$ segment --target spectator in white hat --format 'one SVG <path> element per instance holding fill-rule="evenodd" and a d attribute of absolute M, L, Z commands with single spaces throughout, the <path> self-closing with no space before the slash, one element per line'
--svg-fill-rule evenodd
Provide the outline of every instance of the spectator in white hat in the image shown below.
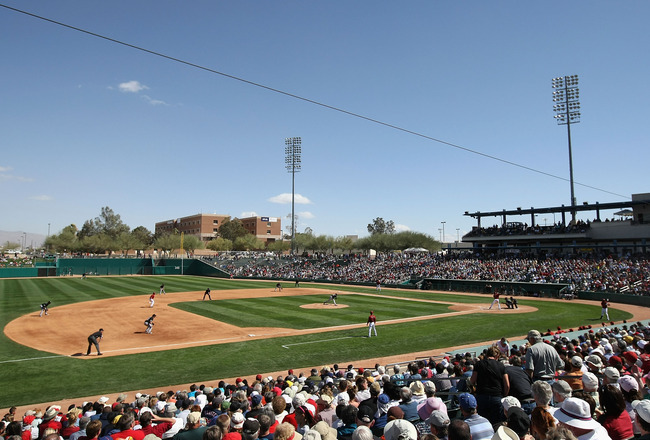
<path fill-rule="evenodd" d="M 584 400 L 572 397 L 568 397 L 563 403 L 561 407 L 554 415 L 560 424 L 568 429 L 575 435 L 578 440 L 596 439 L 601 440 L 609 440 L 610 437 L 606 429 L 599 423 L 591 417 L 591 412 L 589 404 Z"/>
<path fill-rule="evenodd" d="M 636 415 L 635 427 L 639 429 L 641 435 L 637 440 L 650 440 L 650 400 L 637 400 L 632 405 L 633 409 Z"/>
<path fill-rule="evenodd" d="M 599 394 L 598 396 L 599 381 L 597 377 L 594 373 L 588 372 L 582 375 L 583 391 L 584 393 L 590 395 L 594 400 L 596 402 L 596 406 L 599 406 Z"/>

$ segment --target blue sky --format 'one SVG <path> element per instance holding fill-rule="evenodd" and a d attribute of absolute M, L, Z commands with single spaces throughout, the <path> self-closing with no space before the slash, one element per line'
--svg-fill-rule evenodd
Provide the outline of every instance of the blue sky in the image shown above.
<path fill-rule="evenodd" d="M 367 224 L 377 217 L 395 221 L 399 228 L 428 233 L 439 240 L 443 220 L 447 242 L 469 231 L 476 222 L 462 213 L 570 204 L 569 181 L 554 178 L 156 56 L 0 7 L 0 50 L 2 54 L 0 192 L 2 203 L 1 230 L 19 230 L 43 234 L 96 217 L 103 206 L 110 206 L 131 228 L 142 225 L 152 230 L 156 221 L 200 213 L 283 217 L 290 214 L 291 175 L 284 169 L 284 139 L 302 137 L 302 171 L 296 175 L 298 232 L 309 226 L 316 234 L 365 236 Z M 625 201 L 634 193 L 648 192 L 649 130 L 647 104 L 650 100 L 647 18 L 650 14 L 650 2 L 391 1 L 158 1 L 65 2 L 0 0 L 0 3 L 253 82 L 258 83 L 550 174 L 568 179 L 567 132 L 553 120 L 551 78 L 579 74 L 582 120 L 571 128 L 577 203 Z"/>

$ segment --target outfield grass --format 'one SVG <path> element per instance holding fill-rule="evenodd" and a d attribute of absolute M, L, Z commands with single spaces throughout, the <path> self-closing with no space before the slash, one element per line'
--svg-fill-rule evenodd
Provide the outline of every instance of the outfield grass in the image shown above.
<path fill-rule="evenodd" d="M 243 326 L 271 326 L 301 328 L 332 326 L 364 320 L 371 308 L 379 317 L 377 338 L 365 338 L 367 330 L 362 328 L 279 338 L 85 360 L 66 357 L 58 357 L 14 343 L 2 333 L 0 340 L 0 408 L 61 399 L 149 388 L 169 389 L 171 385 L 193 382 L 215 384 L 219 379 L 288 369 L 374 358 L 457 346 L 522 335 L 532 328 L 543 330 L 560 326 L 566 328 L 599 323 L 600 306 L 565 302 L 549 302 L 520 300 L 520 304 L 537 307 L 539 312 L 516 315 L 480 314 L 448 317 L 396 324 L 381 324 L 388 319 L 446 312 L 446 306 L 385 298 L 380 299 L 358 295 L 340 295 L 340 301 L 351 306 L 339 310 L 298 308 L 302 303 L 324 302 L 333 286 L 306 285 L 302 287 L 324 288 L 324 295 L 181 303 L 176 306 L 188 311 Z M 274 288 L 275 282 L 227 280 L 189 276 L 149 276 L 136 277 L 45 278 L 0 280 L 0 321 L 4 324 L 20 316 L 38 311 L 40 303 L 51 300 L 53 307 L 76 302 L 149 293 L 163 283 L 167 292 L 212 290 L 215 300 L 220 289 Z M 492 298 L 427 292 L 384 289 L 381 294 L 409 298 L 418 298 L 456 303 L 489 303 Z M 335 290 L 374 293 L 372 289 L 336 285 Z M 632 315 L 610 308 L 611 320 L 629 319 Z"/>
<path fill-rule="evenodd" d="M 370 309 L 384 321 L 445 313 L 449 312 L 449 304 L 442 304 L 386 298 L 379 301 L 373 296 L 349 295 L 339 295 L 337 302 L 342 306 L 319 309 L 299 308 L 302 306 L 315 303 L 321 303 L 328 299 L 329 292 L 322 295 L 316 295 L 281 297 L 271 297 L 235 300 L 182 302 L 170 305 L 186 311 L 241 327 L 248 327 L 253 323 L 257 326 L 282 328 L 303 329 L 339 326 L 365 322 Z"/>

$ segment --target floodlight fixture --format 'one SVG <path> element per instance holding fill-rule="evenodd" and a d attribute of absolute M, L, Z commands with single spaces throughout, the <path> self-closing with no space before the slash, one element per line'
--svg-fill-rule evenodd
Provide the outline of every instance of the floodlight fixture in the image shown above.
<path fill-rule="evenodd" d="M 557 77 L 552 79 L 552 88 L 554 89 L 552 96 L 554 104 L 553 109 L 555 113 L 554 117 L 558 125 L 567 125 L 569 161 L 570 183 L 571 199 L 571 206 L 575 208 L 576 202 L 574 188 L 573 168 L 571 138 L 571 133 L 570 128 L 571 124 L 580 122 L 580 108 L 578 84 L 579 80 L 578 75 L 568 75 L 570 76 Z M 572 209 L 572 223 L 575 224 L 576 220 L 576 211 Z"/>
<path fill-rule="evenodd" d="M 292 194 L 291 203 L 292 207 L 291 218 L 291 255 L 293 255 L 295 251 L 295 173 L 301 170 L 301 137 L 285 138 L 285 168 L 292 176 Z"/>

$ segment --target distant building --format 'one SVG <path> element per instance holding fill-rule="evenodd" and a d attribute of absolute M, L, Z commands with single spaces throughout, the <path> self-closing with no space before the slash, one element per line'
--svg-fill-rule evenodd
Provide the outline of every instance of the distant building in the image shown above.
<path fill-rule="evenodd" d="M 282 230 L 280 217 L 263 217 L 257 216 L 255 217 L 249 217 L 240 219 L 244 228 L 250 233 L 254 235 L 259 239 L 267 243 L 276 241 L 282 239 Z"/>
<path fill-rule="evenodd" d="M 198 237 L 201 241 L 206 242 L 210 241 L 218 236 L 218 228 L 224 221 L 230 219 L 230 215 L 206 214 L 198 214 L 180 218 L 173 220 L 167 220 L 155 223 L 155 233 L 158 235 L 162 234 L 183 233 L 187 235 L 193 235 Z"/>
<path fill-rule="evenodd" d="M 197 214 L 176 219 L 163 221 L 155 223 L 155 233 L 158 235 L 162 234 L 183 233 L 186 235 L 194 235 L 204 242 L 208 242 L 218 237 L 218 229 L 224 221 L 228 220 L 232 217 L 228 215 L 210 214 Z M 273 217 L 249 217 L 240 219 L 244 228 L 259 239 L 265 242 L 273 242 L 282 238 L 281 222 L 279 218 Z"/>

